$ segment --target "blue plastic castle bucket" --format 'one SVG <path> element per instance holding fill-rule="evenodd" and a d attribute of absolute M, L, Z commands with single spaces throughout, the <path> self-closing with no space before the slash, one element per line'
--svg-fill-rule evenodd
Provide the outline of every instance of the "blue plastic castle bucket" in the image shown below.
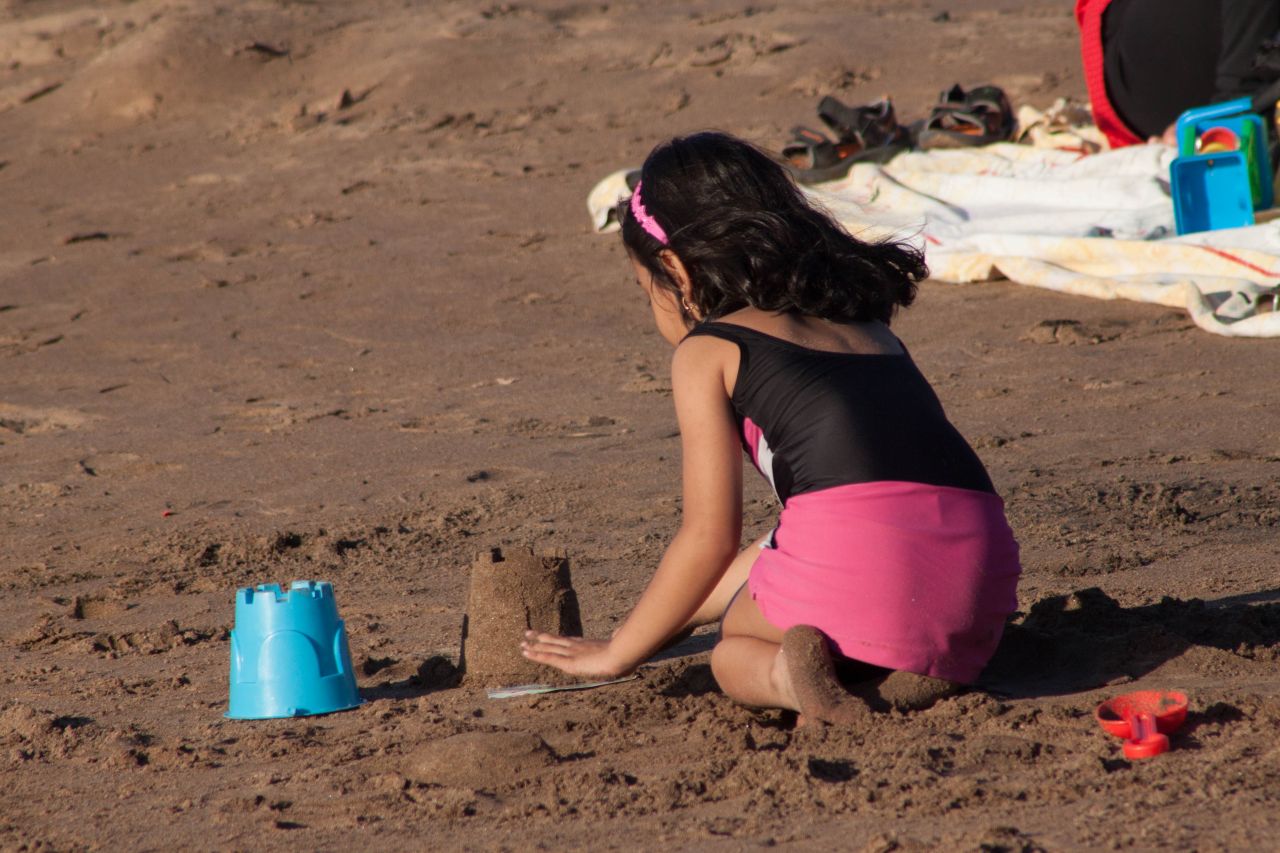
<path fill-rule="evenodd" d="M 332 586 L 329 582 L 295 581 L 286 592 L 277 583 L 236 590 L 235 624 L 230 637 L 230 693 L 227 717 L 233 719 L 264 719 L 324 714 L 356 707 L 362 703 L 358 693 L 344 624 L 338 617 Z"/>

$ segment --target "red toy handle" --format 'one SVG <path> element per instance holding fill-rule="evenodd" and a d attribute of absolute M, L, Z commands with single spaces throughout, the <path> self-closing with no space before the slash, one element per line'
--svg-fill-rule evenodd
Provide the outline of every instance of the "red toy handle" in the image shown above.
<path fill-rule="evenodd" d="M 1155 716 L 1147 711 L 1125 716 L 1130 728 L 1130 738 L 1123 743 L 1123 753 L 1127 759 L 1143 759 L 1157 756 L 1167 751 L 1169 747 L 1169 741 L 1167 736 L 1158 732 Z"/>

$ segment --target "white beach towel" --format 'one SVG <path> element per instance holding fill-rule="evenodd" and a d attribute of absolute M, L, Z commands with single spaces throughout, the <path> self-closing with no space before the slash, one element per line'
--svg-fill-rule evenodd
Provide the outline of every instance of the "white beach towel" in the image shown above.
<path fill-rule="evenodd" d="M 1185 309 L 1199 328 L 1224 336 L 1280 337 L 1280 313 L 1270 309 L 1280 280 L 1280 220 L 1243 228 L 1175 236 L 1173 210 L 1167 182 L 1174 149 L 1160 144 L 1134 146 L 1093 154 L 1004 143 L 981 148 L 903 153 L 887 164 L 855 164 L 845 178 L 805 189 L 813 201 L 828 210 L 853 233 L 865 239 L 898 238 L 923 247 L 933 278 L 960 283 L 1006 278 L 1017 283 L 1095 298 L 1136 300 Z M 593 189 L 588 204 L 597 231 L 616 229 L 610 208 L 628 193 L 625 169 L 606 178 Z"/>

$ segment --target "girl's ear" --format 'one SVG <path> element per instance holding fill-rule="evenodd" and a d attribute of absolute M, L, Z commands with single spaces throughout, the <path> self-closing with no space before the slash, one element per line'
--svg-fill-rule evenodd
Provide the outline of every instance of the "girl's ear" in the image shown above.
<path fill-rule="evenodd" d="M 666 249 L 659 252 L 659 259 L 671 280 L 678 286 L 680 292 L 682 305 L 689 306 L 693 305 L 691 280 L 683 263 L 673 251 Z"/>

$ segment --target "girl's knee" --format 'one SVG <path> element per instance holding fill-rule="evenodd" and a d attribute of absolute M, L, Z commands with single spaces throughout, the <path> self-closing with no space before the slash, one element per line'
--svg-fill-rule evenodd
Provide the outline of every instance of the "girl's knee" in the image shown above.
<path fill-rule="evenodd" d="M 713 676 L 723 691 L 725 683 L 725 678 L 728 668 L 728 657 L 732 652 L 726 652 L 726 640 L 722 639 L 713 647 L 710 659 L 710 663 Z"/>
<path fill-rule="evenodd" d="M 713 676 L 721 690 L 732 696 L 735 694 L 737 686 L 741 680 L 745 669 L 749 669 L 749 643 L 744 643 L 742 638 L 722 638 L 712 650 L 710 663 Z"/>

